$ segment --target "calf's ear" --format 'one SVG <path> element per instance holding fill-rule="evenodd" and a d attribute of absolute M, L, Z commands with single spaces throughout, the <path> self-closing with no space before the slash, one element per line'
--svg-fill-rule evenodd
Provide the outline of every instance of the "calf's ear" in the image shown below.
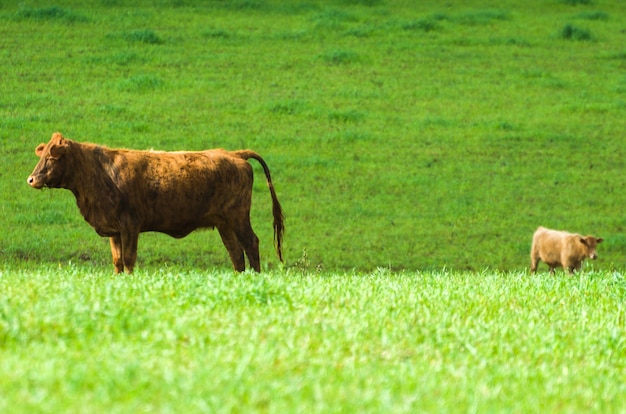
<path fill-rule="evenodd" d="M 596 241 L 598 244 L 604 241 L 603 240 L 602 238 L 601 238 L 597 238 Z"/>
<path fill-rule="evenodd" d="M 45 149 L 45 144 L 42 143 L 36 148 L 35 153 L 38 157 L 41 157 L 42 154 L 44 149 Z"/>
<path fill-rule="evenodd" d="M 585 245 L 588 245 L 586 238 L 581 238 L 583 237 L 579 238 L 580 242 Z"/>
<path fill-rule="evenodd" d="M 67 147 L 68 146 L 63 145 L 55 144 L 50 147 L 50 157 L 53 159 L 58 159 L 66 153 Z"/>

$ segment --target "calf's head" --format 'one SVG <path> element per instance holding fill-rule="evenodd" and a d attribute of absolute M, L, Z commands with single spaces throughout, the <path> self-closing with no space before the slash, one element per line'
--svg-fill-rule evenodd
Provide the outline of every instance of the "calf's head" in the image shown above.
<path fill-rule="evenodd" d="M 35 153 L 40 159 L 27 181 L 30 186 L 36 189 L 40 189 L 43 187 L 57 188 L 62 185 L 63 179 L 66 174 L 67 167 L 65 158 L 69 145 L 60 133 L 54 133 L 48 144 L 41 144 L 36 148 Z"/>
<path fill-rule="evenodd" d="M 580 242 L 585 246 L 586 250 L 586 257 L 593 259 L 597 259 L 596 246 L 604 240 L 601 238 L 597 238 L 592 236 L 580 237 Z"/>

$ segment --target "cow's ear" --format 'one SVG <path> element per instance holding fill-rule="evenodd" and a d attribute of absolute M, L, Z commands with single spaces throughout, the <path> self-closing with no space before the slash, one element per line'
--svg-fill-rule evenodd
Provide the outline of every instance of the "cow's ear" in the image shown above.
<path fill-rule="evenodd" d="M 67 147 L 68 146 L 55 144 L 50 147 L 50 158 L 54 159 L 58 159 L 66 153 Z"/>
<path fill-rule="evenodd" d="M 603 240 L 602 238 L 598 238 L 597 240 L 596 238 L 596 241 L 598 244 L 604 241 Z"/>
<path fill-rule="evenodd" d="M 580 240 L 581 243 L 585 245 L 588 245 L 586 238 L 581 237 Z"/>
<path fill-rule="evenodd" d="M 41 157 L 45 148 L 45 144 L 42 143 L 36 148 L 35 153 L 38 157 Z"/>

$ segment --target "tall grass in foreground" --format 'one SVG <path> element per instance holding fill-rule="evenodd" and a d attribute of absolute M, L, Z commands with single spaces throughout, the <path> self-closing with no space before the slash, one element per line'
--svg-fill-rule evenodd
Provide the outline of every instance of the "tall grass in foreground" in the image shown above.
<path fill-rule="evenodd" d="M 0 411 L 5 412 L 270 412 L 550 412 L 622 412 L 626 409 L 624 373 L 626 368 L 625 310 L 626 286 L 622 273 L 587 272 L 575 277 L 488 272 L 461 272 L 393 273 L 383 269 L 370 273 L 311 273 L 299 270 L 262 274 L 143 269 L 133 275 L 112 276 L 110 272 L 75 266 L 31 268 L 4 265 L 0 270 Z"/>

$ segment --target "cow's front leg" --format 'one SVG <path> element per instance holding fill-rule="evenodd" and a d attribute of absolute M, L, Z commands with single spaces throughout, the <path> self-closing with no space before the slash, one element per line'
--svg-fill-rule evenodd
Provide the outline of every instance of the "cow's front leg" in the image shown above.
<path fill-rule="evenodd" d="M 115 273 L 120 273 L 124 271 L 124 261 L 122 255 L 122 240 L 120 235 L 110 237 L 110 243 L 112 255 L 113 263 L 115 267 Z"/>
<path fill-rule="evenodd" d="M 582 261 L 578 263 L 574 263 L 573 265 L 570 265 L 569 270 L 570 275 L 574 275 L 575 272 L 580 272 L 581 267 L 582 265 Z"/>
<path fill-rule="evenodd" d="M 124 267 L 126 268 L 126 272 L 130 274 L 132 273 L 135 265 L 137 256 L 138 240 L 139 233 L 135 232 L 127 232 L 122 234 L 121 238 L 122 240 L 122 244 Z"/>

